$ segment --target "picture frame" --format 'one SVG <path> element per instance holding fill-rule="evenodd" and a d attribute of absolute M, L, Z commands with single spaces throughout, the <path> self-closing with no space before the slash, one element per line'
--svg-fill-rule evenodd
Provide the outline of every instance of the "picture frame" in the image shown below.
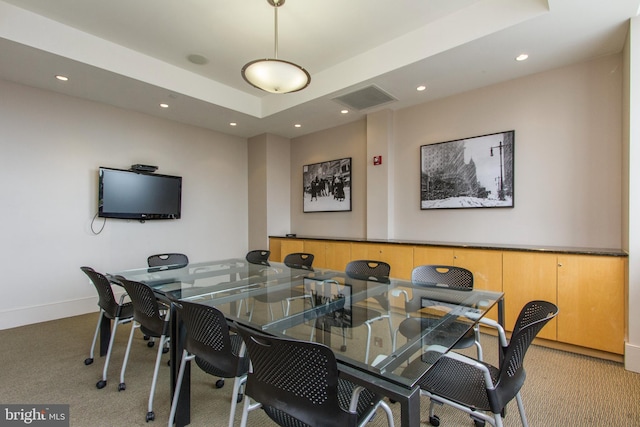
<path fill-rule="evenodd" d="M 420 210 L 437 209 L 494 208 L 514 208 L 514 150 L 515 130 L 501 132 L 420 146 Z"/>
<path fill-rule="evenodd" d="M 351 178 L 351 171 L 352 157 L 322 162 L 303 166 L 303 213 L 316 212 L 329 212 L 352 211 L 351 194 L 352 183 Z"/>

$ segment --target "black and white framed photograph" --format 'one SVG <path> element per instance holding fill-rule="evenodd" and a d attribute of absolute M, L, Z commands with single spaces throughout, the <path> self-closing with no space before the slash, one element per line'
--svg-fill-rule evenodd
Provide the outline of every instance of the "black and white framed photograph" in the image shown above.
<path fill-rule="evenodd" d="M 351 158 L 344 158 L 315 164 L 303 165 L 303 212 L 323 212 L 352 211 L 351 202 Z"/>
<path fill-rule="evenodd" d="M 420 146 L 421 164 L 420 209 L 484 208 L 514 207 L 514 142 L 515 130 Z"/>

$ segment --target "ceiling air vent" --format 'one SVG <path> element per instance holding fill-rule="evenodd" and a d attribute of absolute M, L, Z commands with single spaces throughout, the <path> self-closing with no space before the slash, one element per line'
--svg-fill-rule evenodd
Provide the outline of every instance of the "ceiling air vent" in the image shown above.
<path fill-rule="evenodd" d="M 333 100 L 352 109 L 359 110 L 364 110 L 379 106 L 396 100 L 398 100 L 376 86 L 372 85 L 335 98 Z"/>

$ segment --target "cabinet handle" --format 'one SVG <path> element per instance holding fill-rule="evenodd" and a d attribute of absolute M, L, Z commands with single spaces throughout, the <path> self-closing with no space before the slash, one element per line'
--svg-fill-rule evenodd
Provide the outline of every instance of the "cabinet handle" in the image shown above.
<path fill-rule="evenodd" d="M 563 266 L 562 263 L 558 263 L 558 267 L 562 267 Z"/>

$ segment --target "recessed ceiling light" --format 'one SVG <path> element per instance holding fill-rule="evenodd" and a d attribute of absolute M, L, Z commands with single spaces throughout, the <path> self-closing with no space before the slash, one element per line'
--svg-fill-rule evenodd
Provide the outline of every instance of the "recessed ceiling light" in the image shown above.
<path fill-rule="evenodd" d="M 523 61 L 527 59 L 528 59 L 529 55 L 524 53 L 519 55 L 514 59 L 517 61 Z"/>
<path fill-rule="evenodd" d="M 426 90 L 426 86 L 425 85 L 421 85 L 417 87 L 416 90 L 418 91 L 422 91 Z"/>
<path fill-rule="evenodd" d="M 160 106 L 162 108 L 168 108 L 169 106 L 169 105 L 165 103 L 161 103 Z"/>
<path fill-rule="evenodd" d="M 301 127 L 301 124 L 295 124 L 294 127 L 299 128 Z"/>
<path fill-rule="evenodd" d="M 237 123 L 235 122 L 230 122 L 229 125 L 232 126 L 237 126 Z"/>
<path fill-rule="evenodd" d="M 67 81 L 69 80 L 68 77 L 67 77 L 63 75 L 56 75 L 55 78 L 61 81 Z"/>
<path fill-rule="evenodd" d="M 344 110 L 341 110 L 341 114 L 348 114 L 349 112 L 350 111 L 346 109 L 342 109 Z"/>

